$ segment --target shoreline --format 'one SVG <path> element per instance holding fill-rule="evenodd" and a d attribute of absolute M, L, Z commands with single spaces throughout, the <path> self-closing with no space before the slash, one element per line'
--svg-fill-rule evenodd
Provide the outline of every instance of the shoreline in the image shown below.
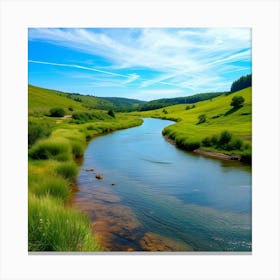
<path fill-rule="evenodd" d="M 199 149 L 194 149 L 193 152 L 198 154 L 210 157 L 226 160 L 236 161 L 240 161 L 240 159 L 241 157 L 237 155 L 229 155 L 222 153 L 216 152 L 212 152 Z"/>
<path fill-rule="evenodd" d="M 217 152 L 213 152 L 207 151 L 200 149 L 196 149 L 192 151 L 188 151 L 184 149 L 181 149 L 187 152 L 191 152 L 194 153 L 208 157 L 224 160 L 233 161 L 238 161 L 240 162 L 241 157 L 238 155 L 228 155 L 223 153 Z M 164 135 L 165 140 L 171 144 L 177 147 L 176 142 L 175 140 L 171 138 L 166 135 Z"/>

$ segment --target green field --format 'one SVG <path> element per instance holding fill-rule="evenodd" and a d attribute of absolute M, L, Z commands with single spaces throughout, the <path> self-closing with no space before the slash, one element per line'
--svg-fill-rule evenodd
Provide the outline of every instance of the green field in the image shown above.
<path fill-rule="evenodd" d="M 58 92 L 29 86 L 28 99 L 29 112 L 28 125 L 28 191 L 29 195 L 28 208 L 28 251 L 98 251 L 103 250 L 94 236 L 94 231 L 88 217 L 69 206 L 75 187 L 79 160 L 82 156 L 89 140 L 100 134 L 139 125 L 143 122 L 140 118 L 123 113 L 117 113 L 114 118 L 106 111 L 92 109 L 82 102 L 74 101 L 62 95 Z M 50 117 L 51 108 L 62 108 L 68 116 L 64 117 Z"/>
<path fill-rule="evenodd" d="M 217 151 L 229 154 L 234 154 L 242 156 L 245 161 L 250 161 L 251 152 L 252 130 L 252 88 L 250 87 L 230 94 L 226 94 L 209 100 L 194 103 L 194 109 L 192 104 L 183 104 L 171 106 L 160 109 L 138 113 L 136 115 L 144 117 L 150 117 L 167 119 L 176 121 L 176 123 L 167 127 L 163 130 L 163 134 L 176 141 L 177 145 L 187 150 L 193 150 L 199 148 L 209 151 Z M 218 139 L 223 131 L 228 131 L 231 135 L 231 142 L 232 146 L 216 147 L 207 144 L 203 139 L 213 137 Z M 234 96 L 242 96 L 245 100 L 243 106 L 237 109 L 233 109 L 231 105 L 231 101 Z M 206 118 L 205 122 L 198 124 L 198 120 L 199 116 L 204 114 Z M 234 146 L 234 141 L 239 143 Z M 241 142 L 241 147 L 239 147 Z"/>

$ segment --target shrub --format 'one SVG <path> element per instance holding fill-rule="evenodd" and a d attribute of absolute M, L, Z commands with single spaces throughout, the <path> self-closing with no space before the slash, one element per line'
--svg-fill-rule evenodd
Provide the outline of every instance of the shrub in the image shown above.
<path fill-rule="evenodd" d="M 67 109 L 72 112 L 73 110 L 74 112 L 74 110 L 73 106 L 71 106 Z"/>
<path fill-rule="evenodd" d="M 50 135 L 51 131 L 51 129 L 49 125 L 44 123 L 40 124 L 33 122 L 28 122 L 28 145 L 29 147 L 33 145 L 37 140 L 48 137 Z"/>
<path fill-rule="evenodd" d="M 202 114 L 198 116 L 198 120 L 197 124 L 200 124 L 206 122 L 206 117 L 207 119 L 206 114 Z"/>
<path fill-rule="evenodd" d="M 214 135 L 213 135 L 210 140 L 213 146 L 216 146 L 217 145 L 219 140 L 218 136 Z"/>
<path fill-rule="evenodd" d="M 92 236 L 90 223 L 87 217 L 78 212 L 72 208 L 64 208 L 63 204 L 56 200 L 48 196 L 39 198 L 31 194 L 29 195 L 28 212 L 28 250 L 31 251 L 98 251 L 101 249 L 99 244 Z"/>
<path fill-rule="evenodd" d="M 230 142 L 232 138 L 232 134 L 231 133 L 227 131 L 223 131 L 220 135 L 218 142 L 219 143 L 217 143 L 220 148 L 227 149 L 227 146 L 229 142 Z"/>
<path fill-rule="evenodd" d="M 60 108 L 53 108 L 51 109 L 50 110 L 50 116 L 53 117 L 62 117 L 66 114 L 65 113 L 64 109 Z"/>
<path fill-rule="evenodd" d="M 184 149 L 188 151 L 192 151 L 199 148 L 200 147 L 200 143 L 196 141 L 188 141 L 181 139 L 177 139 L 176 141 L 176 145 L 179 147 Z"/>
<path fill-rule="evenodd" d="M 210 147 L 212 144 L 211 139 L 208 137 L 205 138 L 201 141 L 202 145 L 206 147 Z"/>
<path fill-rule="evenodd" d="M 108 112 L 108 115 L 114 118 L 115 118 L 115 114 L 113 110 L 111 108 Z"/>
<path fill-rule="evenodd" d="M 231 104 L 229 105 L 234 106 L 232 107 L 236 109 L 242 107 L 245 101 L 244 97 L 240 96 L 234 96 L 232 99 Z"/>
<path fill-rule="evenodd" d="M 65 163 L 61 163 L 56 166 L 55 170 L 57 173 L 59 175 L 68 180 L 69 182 L 73 183 L 77 180 L 76 179 L 78 173 L 78 169 L 76 165 L 72 162 L 63 162 Z"/>
<path fill-rule="evenodd" d="M 191 109 L 190 105 L 187 105 L 185 109 L 186 110 L 187 110 Z"/>
<path fill-rule="evenodd" d="M 65 161 L 71 159 L 71 153 L 70 146 L 68 141 L 63 139 L 44 139 L 39 141 L 31 148 L 29 152 L 29 156 L 34 159 L 55 159 L 61 161 Z"/>
<path fill-rule="evenodd" d="M 76 120 L 80 121 L 80 123 L 86 122 L 94 120 L 102 120 L 109 119 L 108 114 L 103 113 L 99 112 L 92 113 L 84 112 L 76 112 L 72 114 L 72 117 L 75 121 Z"/>
<path fill-rule="evenodd" d="M 233 138 L 228 144 L 228 145 L 227 149 L 230 150 L 241 150 L 242 146 L 243 146 L 243 142 L 242 140 L 237 138 Z"/>

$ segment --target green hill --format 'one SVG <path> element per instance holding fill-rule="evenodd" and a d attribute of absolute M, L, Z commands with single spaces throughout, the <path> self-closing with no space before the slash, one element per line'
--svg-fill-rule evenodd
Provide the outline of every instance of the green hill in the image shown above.
<path fill-rule="evenodd" d="M 122 111 L 133 111 L 137 109 L 139 105 L 140 105 L 146 102 L 134 99 L 115 97 L 99 97 L 88 95 L 83 95 L 76 93 L 69 93 L 53 90 L 46 89 L 30 85 L 29 84 L 28 89 L 29 102 L 28 104 L 30 112 L 35 111 L 39 112 L 41 111 L 45 111 L 52 107 L 60 107 L 66 110 L 71 107 L 75 110 L 95 109 L 104 110 L 110 110 L 110 109 L 121 112 Z"/>
<path fill-rule="evenodd" d="M 164 98 L 150 101 L 146 103 L 140 105 L 138 109 L 141 111 L 145 111 L 157 109 L 162 108 L 168 106 L 179 104 L 190 104 L 205 100 L 211 99 L 218 96 L 225 94 L 225 92 L 214 92 L 210 93 L 201 93 L 190 96 L 181 97 L 169 98 Z"/>
<path fill-rule="evenodd" d="M 195 107 L 185 104 L 170 106 L 160 109 L 138 113 L 144 117 L 153 117 L 174 120 L 178 122 L 163 129 L 163 134 L 174 140 L 177 145 L 187 150 L 192 150 L 200 148 L 209 151 L 216 151 L 223 152 L 227 154 L 233 154 L 242 156 L 244 161 L 250 161 L 251 151 L 252 121 L 252 91 L 250 87 L 231 94 L 227 94 L 208 100 L 195 103 Z M 245 100 L 242 107 L 235 109 L 230 105 L 231 101 L 234 96 L 242 96 Z M 229 132 L 230 138 L 228 142 L 223 142 L 223 136 L 220 134 L 225 131 Z M 198 124 L 199 116 L 205 115 L 205 122 Z"/>
<path fill-rule="evenodd" d="M 50 108 L 56 107 L 60 107 L 66 110 L 66 111 L 71 107 L 75 110 L 84 110 L 85 108 L 82 104 L 70 99 L 66 98 L 64 97 L 66 96 L 61 96 L 61 92 L 37 87 L 30 85 L 28 85 L 28 105 L 29 113 L 36 113 L 34 112 L 40 113 L 40 112 L 44 113 L 48 112 Z"/>

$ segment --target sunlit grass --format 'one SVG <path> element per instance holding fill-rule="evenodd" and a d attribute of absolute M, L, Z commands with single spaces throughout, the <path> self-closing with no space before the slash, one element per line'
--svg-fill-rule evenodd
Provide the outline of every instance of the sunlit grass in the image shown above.
<path fill-rule="evenodd" d="M 102 249 L 94 238 L 91 231 L 91 226 L 88 218 L 72 208 L 65 208 L 61 201 L 50 197 L 51 196 L 37 197 L 33 194 L 29 194 L 28 215 L 28 247 L 29 251 L 98 251 Z"/>
<path fill-rule="evenodd" d="M 195 148 L 202 147 L 202 140 L 206 137 L 211 137 L 215 135 L 219 135 L 226 130 L 230 132 L 233 136 L 233 138 L 242 140 L 244 147 L 247 147 L 246 151 L 244 150 L 232 150 L 230 153 L 235 153 L 248 156 L 251 152 L 252 118 L 252 88 L 247 88 L 232 94 L 220 96 L 212 99 L 196 103 L 194 108 L 186 110 L 186 105 L 183 104 L 165 107 L 165 112 L 161 109 L 150 111 L 135 113 L 133 114 L 144 117 L 152 117 L 173 120 L 177 122 L 163 129 L 163 134 L 174 140 L 177 145 L 188 150 L 192 150 Z M 244 96 L 245 102 L 243 106 L 237 110 L 232 110 L 230 104 L 233 96 Z M 204 123 L 198 124 L 198 119 L 201 114 L 206 114 L 206 120 Z M 208 147 L 208 150 L 217 151 L 222 151 L 221 149 Z M 228 153 L 230 152 L 223 150 L 224 152 Z"/>
<path fill-rule="evenodd" d="M 101 249 L 91 230 L 91 226 L 88 218 L 81 213 L 71 208 L 65 206 L 71 197 L 72 193 L 72 186 L 75 184 L 78 172 L 78 167 L 75 162 L 75 158 L 82 157 L 88 141 L 96 135 L 134 126 L 139 125 L 143 122 L 140 118 L 124 114 L 116 114 L 116 118 L 110 118 L 103 120 L 93 121 L 81 124 L 72 123 L 66 120 L 58 124 L 50 118 L 45 116 L 36 118 L 33 113 L 31 120 L 39 126 L 44 122 L 49 123 L 52 130 L 51 135 L 47 138 L 34 141 L 29 150 L 29 208 L 28 235 L 29 251 L 97 251 Z"/>

